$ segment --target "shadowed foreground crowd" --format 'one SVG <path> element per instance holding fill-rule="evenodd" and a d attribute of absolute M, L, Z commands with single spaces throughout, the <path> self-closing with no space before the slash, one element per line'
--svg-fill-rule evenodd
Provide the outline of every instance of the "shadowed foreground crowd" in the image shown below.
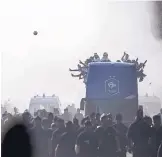
<path fill-rule="evenodd" d="M 144 117 L 142 109 L 138 109 L 135 121 L 128 127 L 123 123 L 121 114 L 117 114 L 114 120 L 112 114 L 105 114 L 101 115 L 98 113 L 96 114 L 94 113 L 84 118 L 79 122 L 76 115 L 72 121 L 64 121 L 63 119 L 53 115 L 52 113 L 49 113 L 47 118 L 43 118 L 39 116 L 32 118 L 31 114 L 26 111 L 20 116 L 26 126 L 31 138 L 32 147 L 34 151 L 32 156 L 37 157 L 98 157 L 126 157 L 126 152 L 132 153 L 134 157 L 162 157 L 162 130 L 161 119 L 162 111 L 160 114 L 153 116 L 153 118 L 148 117 Z M 15 118 L 9 114 L 7 120 L 1 119 L 2 126 L 2 136 L 5 127 Z M 4 146 L 2 143 L 2 157 L 4 157 Z M 12 134 L 11 138 L 15 139 Z M 21 134 L 17 139 L 21 138 Z"/>

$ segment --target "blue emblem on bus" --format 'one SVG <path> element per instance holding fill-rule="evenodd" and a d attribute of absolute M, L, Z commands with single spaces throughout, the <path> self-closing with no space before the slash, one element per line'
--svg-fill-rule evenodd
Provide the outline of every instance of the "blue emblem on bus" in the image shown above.
<path fill-rule="evenodd" d="M 119 93 L 119 80 L 118 80 L 114 78 L 111 78 L 105 81 L 105 92 L 109 94 L 110 95 L 114 95 Z"/>

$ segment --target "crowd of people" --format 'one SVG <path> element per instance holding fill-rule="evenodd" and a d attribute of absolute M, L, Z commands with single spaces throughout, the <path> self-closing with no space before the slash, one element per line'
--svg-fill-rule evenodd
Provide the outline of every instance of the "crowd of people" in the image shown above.
<path fill-rule="evenodd" d="M 48 113 L 47 118 L 45 115 L 41 117 L 37 115 L 33 117 L 27 110 L 21 114 L 15 113 L 15 115 L 12 115 L 6 112 L 2 116 L 1 121 L 2 129 L 2 136 L 5 129 L 16 116 L 21 117 L 28 130 L 30 133 L 32 141 L 32 145 L 34 149 L 33 156 L 38 157 L 100 157 L 126 157 L 127 152 L 133 153 L 133 157 L 162 157 L 162 125 L 161 121 L 162 115 L 162 108 L 160 114 L 152 116 L 153 118 L 143 115 L 142 107 L 138 109 L 136 117 L 134 121 L 130 126 L 126 126 L 123 121 L 123 117 L 120 113 L 113 117 L 110 113 L 106 114 L 93 113 L 90 115 L 85 117 L 81 114 L 79 108 L 76 114 L 71 121 L 67 117 L 61 116 L 56 116 L 52 113 Z"/>
<path fill-rule="evenodd" d="M 82 82 L 86 83 L 87 77 L 88 68 L 88 64 L 94 62 L 111 62 L 111 60 L 110 60 L 107 52 L 104 52 L 102 57 L 101 59 L 97 53 L 93 53 L 95 54 L 84 61 L 86 62 L 79 61 L 79 64 L 77 65 L 77 69 L 69 69 L 70 72 L 79 72 L 79 74 L 71 74 L 73 78 L 74 77 L 78 77 L 79 79 L 83 79 L 84 81 Z M 115 62 L 119 62 L 132 63 L 136 65 L 137 73 L 137 78 L 139 79 L 139 83 L 140 81 L 141 83 L 146 76 L 146 74 L 144 74 L 144 68 L 147 62 L 147 60 L 143 63 L 139 63 L 138 61 L 138 57 L 136 60 L 132 59 L 130 59 L 129 53 L 128 55 L 125 51 L 121 59 L 122 60 L 118 60 Z"/>

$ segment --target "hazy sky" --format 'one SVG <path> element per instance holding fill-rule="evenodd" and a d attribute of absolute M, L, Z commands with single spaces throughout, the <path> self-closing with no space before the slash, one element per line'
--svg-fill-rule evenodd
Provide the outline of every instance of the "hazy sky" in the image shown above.
<path fill-rule="evenodd" d="M 83 60 L 93 54 L 93 52 L 98 52 L 101 54 L 106 50 L 112 60 L 118 60 L 126 50 L 133 57 L 139 57 L 140 61 L 149 60 L 145 71 L 148 76 L 143 83 L 139 83 L 139 90 L 140 94 L 144 94 L 148 91 L 154 91 L 155 94 L 160 95 L 160 91 L 162 91 L 162 81 L 161 71 L 162 63 L 160 63 L 162 56 L 161 50 L 162 46 L 159 42 L 155 40 L 151 33 L 150 17 L 148 5 L 146 2 L 109 2 L 106 0 L 99 1 L 95 0 L 15 0 L 2 0 L 0 7 L 0 50 L 2 59 L 2 101 L 10 98 L 21 110 L 28 106 L 30 98 L 36 94 L 46 93 L 46 95 L 51 95 L 54 93 L 60 97 L 60 100 L 64 103 L 69 102 L 73 102 L 78 105 L 81 97 L 84 97 L 85 93 L 85 87 L 83 83 L 76 78 L 72 78 L 68 70 L 70 68 L 75 68 L 79 59 Z M 35 29 L 39 33 L 36 37 L 32 34 Z M 148 87 L 149 82 L 152 82 L 152 87 Z"/>

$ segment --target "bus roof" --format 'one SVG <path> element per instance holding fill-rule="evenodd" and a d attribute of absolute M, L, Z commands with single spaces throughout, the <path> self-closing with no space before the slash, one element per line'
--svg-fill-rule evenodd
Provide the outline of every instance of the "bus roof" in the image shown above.
<path fill-rule="evenodd" d="M 120 98 L 126 98 L 132 96 L 136 96 L 137 98 L 137 77 L 135 64 L 128 63 L 114 62 L 98 62 L 96 63 L 90 63 L 89 65 L 87 78 L 86 91 L 86 98 L 91 99 L 110 99 L 114 97 L 114 96 Z"/>
<path fill-rule="evenodd" d="M 130 63 L 118 62 L 93 62 L 88 64 L 90 65 L 88 66 L 101 66 L 105 67 L 106 65 L 106 67 L 112 65 L 114 65 L 118 67 L 126 67 L 135 66 L 135 64 L 134 63 Z"/>

